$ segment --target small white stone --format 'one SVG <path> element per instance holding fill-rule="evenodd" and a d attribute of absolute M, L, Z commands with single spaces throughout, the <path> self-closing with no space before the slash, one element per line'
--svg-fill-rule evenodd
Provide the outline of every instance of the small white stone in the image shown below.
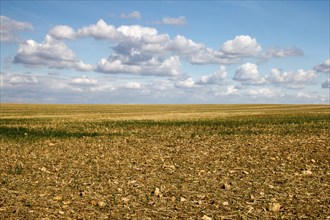
<path fill-rule="evenodd" d="M 160 189 L 157 187 L 154 192 L 154 195 L 157 197 L 161 196 L 160 195 Z"/>
<path fill-rule="evenodd" d="M 278 212 L 280 210 L 281 206 L 279 203 L 270 203 L 269 206 L 269 211 L 276 212 Z"/>
<path fill-rule="evenodd" d="M 202 218 L 202 220 L 212 220 L 212 218 L 211 218 L 206 215 L 205 214 Z"/>
<path fill-rule="evenodd" d="M 305 170 L 301 173 L 304 175 L 312 175 L 313 174 L 311 170 Z"/>

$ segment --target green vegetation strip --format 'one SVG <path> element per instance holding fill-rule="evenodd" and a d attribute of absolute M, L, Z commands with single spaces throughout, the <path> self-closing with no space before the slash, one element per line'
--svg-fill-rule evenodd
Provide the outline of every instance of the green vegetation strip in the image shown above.
<path fill-rule="evenodd" d="M 272 133 L 283 134 L 293 134 L 302 132 L 303 130 L 308 131 L 311 129 L 325 130 L 329 129 L 329 124 L 330 118 L 329 114 L 305 114 L 285 115 L 276 114 L 266 115 L 258 115 L 208 119 L 180 120 L 131 120 L 103 121 L 79 121 L 74 122 L 56 121 L 56 119 L 44 118 L 20 119 L 1 119 L 0 132 L 0 138 L 32 140 L 52 138 L 76 138 L 102 136 L 128 135 L 134 133 L 137 129 L 141 134 L 146 129 L 152 130 L 156 128 L 162 129 L 172 127 L 178 127 L 193 128 L 198 130 L 205 129 L 209 135 L 219 134 L 222 135 L 248 135 L 259 134 L 268 132 L 267 128 L 272 128 Z M 116 132 L 119 128 L 126 132 Z"/>

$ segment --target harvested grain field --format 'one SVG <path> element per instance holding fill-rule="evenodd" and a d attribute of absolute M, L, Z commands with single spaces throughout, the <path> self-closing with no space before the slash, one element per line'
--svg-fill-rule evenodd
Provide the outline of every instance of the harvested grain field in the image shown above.
<path fill-rule="evenodd" d="M 329 105 L 33 105 L 1 104 L 0 149 L 0 219 L 259 219 L 330 219 L 330 142 L 329 133 L 330 111 Z"/>

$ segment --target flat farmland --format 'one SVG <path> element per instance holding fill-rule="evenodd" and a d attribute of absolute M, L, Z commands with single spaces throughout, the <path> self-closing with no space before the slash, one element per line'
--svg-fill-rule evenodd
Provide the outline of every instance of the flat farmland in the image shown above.
<path fill-rule="evenodd" d="M 0 104 L 0 219 L 205 219 L 330 219 L 330 109 L 329 105 L 42 105 Z"/>

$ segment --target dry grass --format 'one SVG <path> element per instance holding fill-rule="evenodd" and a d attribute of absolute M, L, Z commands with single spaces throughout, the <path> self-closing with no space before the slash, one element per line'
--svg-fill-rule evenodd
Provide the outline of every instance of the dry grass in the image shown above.
<path fill-rule="evenodd" d="M 323 219 L 330 218 L 330 148 L 329 132 L 330 110 L 328 105 L 69 105 L 23 105 L 1 104 L 0 149 L 0 219 L 175 219 L 271 219 Z"/>

